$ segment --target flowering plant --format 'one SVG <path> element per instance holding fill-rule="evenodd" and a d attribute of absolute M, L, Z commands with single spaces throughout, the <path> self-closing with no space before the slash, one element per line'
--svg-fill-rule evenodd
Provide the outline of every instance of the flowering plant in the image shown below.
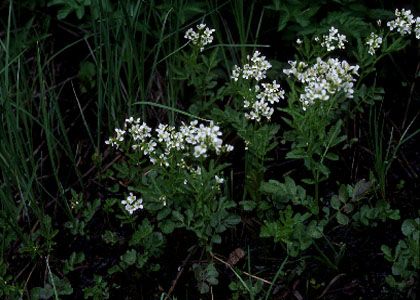
<path fill-rule="evenodd" d="M 170 234 L 181 228 L 194 233 L 199 245 L 206 251 L 210 261 L 205 267 L 195 266 L 197 280 L 205 280 L 205 291 L 218 280 L 206 278 L 203 269 L 217 277 L 213 263 L 213 245 L 222 242 L 222 233 L 238 224 L 241 219 L 235 210 L 237 205 L 229 185 L 244 180 L 239 203 L 243 214 L 255 210 L 258 218 L 264 219 L 260 233 L 260 237 L 273 237 L 274 241 L 284 244 L 288 255 L 297 256 L 319 242 L 325 231 L 334 222 L 339 226 L 358 224 L 369 225 L 377 219 L 398 219 L 400 215 L 381 200 L 367 205 L 359 204 L 372 185 L 359 180 L 355 185 L 340 185 L 337 195 L 324 195 L 320 189 L 321 184 L 330 178 L 332 164 L 341 159 L 336 150 L 347 140 L 345 147 L 350 147 L 343 120 L 352 116 L 351 112 L 372 103 L 371 99 L 377 99 L 380 91 L 372 86 L 367 96 L 363 80 L 373 72 L 375 64 L 387 54 L 401 49 L 408 43 L 404 37 L 414 31 L 417 37 L 417 22 L 408 10 L 395 11 L 396 19 L 388 22 L 389 31 L 372 31 L 362 38 L 351 39 L 332 26 L 323 36 L 303 37 L 298 39 L 296 60 L 288 62 L 289 66 L 281 72 L 271 72 L 274 66 L 258 49 L 248 55 L 242 64 L 234 65 L 224 86 L 217 81 L 224 77 L 217 72 L 219 60 L 217 47 L 210 53 L 209 58 L 201 54 L 213 40 L 213 30 L 202 24 L 188 30 L 185 34 L 194 51 L 182 53 L 182 61 L 189 71 L 179 70 L 174 71 L 196 91 L 195 97 L 209 99 L 208 103 L 194 101 L 189 112 L 212 117 L 206 124 L 196 120 L 176 126 L 161 123 L 154 129 L 141 120 L 131 117 L 126 119 L 123 128 L 115 128 L 115 134 L 105 142 L 125 154 L 128 163 L 138 166 L 128 185 L 129 195 L 120 202 L 132 217 L 142 208 L 141 216 L 151 220 L 163 234 Z M 284 180 L 266 180 L 267 163 L 279 140 L 290 148 L 283 155 L 290 160 L 303 162 L 302 178 L 298 181 L 289 176 L 284 176 Z M 224 177 L 231 165 L 222 161 L 235 149 L 235 153 L 243 153 L 244 174 L 242 179 Z M 354 42 L 356 50 L 345 58 L 341 58 Z M 324 256 L 325 263 L 336 269 L 336 263 Z M 216 100 L 230 100 L 219 107 L 215 107 Z M 223 142 L 223 136 L 234 136 L 229 144 Z M 369 217 L 364 216 L 365 211 L 370 213 Z"/>

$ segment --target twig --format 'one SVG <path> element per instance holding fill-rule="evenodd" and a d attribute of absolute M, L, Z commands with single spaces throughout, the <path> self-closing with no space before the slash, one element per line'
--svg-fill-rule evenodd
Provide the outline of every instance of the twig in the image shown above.
<path fill-rule="evenodd" d="M 172 283 L 172 284 L 165 297 L 164 300 L 168 300 L 170 297 L 170 296 L 174 290 L 178 280 L 183 272 L 186 265 L 190 259 L 191 257 L 195 252 L 197 248 L 194 245 L 194 248 L 190 250 L 189 254 L 187 256 L 182 263 L 182 265 L 178 268 L 178 272 L 175 278 Z"/>
<path fill-rule="evenodd" d="M 51 271 L 51 269 L 49 263 L 49 255 L 47 255 L 46 259 L 45 257 L 46 262 L 46 266 L 47 268 L 50 281 L 50 282 L 52 286 L 55 298 L 56 300 L 60 299 L 58 297 L 58 293 L 56 287 L 53 275 Z"/>
<path fill-rule="evenodd" d="M 25 281 L 23 288 L 23 290 L 27 291 L 25 290 L 27 290 L 27 286 L 30 279 L 37 265 L 38 264 L 34 264 L 33 267 L 29 273 L 29 274 L 26 280 Z"/>
<path fill-rule="evenodd" d="M 272 285 L 273 283 L 267 280 L 262 278 L 255 275 L 253 275 L 244 271 L 240 271 L 244 274 L 250 277 L 260 281 L 267 284 Z M 228 263 L 219 258 L 213 254 L 211 254 L 212 257 L 225 265 L 233 271 L 234 271 L 231 265 Z"/>
<path fill-rule="evenodd" d="M 345 273 L 340 273 L 342 274 L 339 274 L 333 278 L 321 294 L 321 295 L 316 298 L 319 299 L 323 297 L 328 291 L 335 282 L 342 277 L 346 275 Z"/>

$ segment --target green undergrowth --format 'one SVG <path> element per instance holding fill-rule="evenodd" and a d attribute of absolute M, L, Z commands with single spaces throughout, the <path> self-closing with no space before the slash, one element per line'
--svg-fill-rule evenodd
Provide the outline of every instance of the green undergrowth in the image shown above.
<path fill-rule="evenodd" d="M 308 1 L 211 1 L 138 1 L 62 0 L 0 1 L 0 247 L 0 299 L 396 299 L 416 299 L 419 267 L 419 101 L 419 65 L 420 7 L 413 2 Z"/>

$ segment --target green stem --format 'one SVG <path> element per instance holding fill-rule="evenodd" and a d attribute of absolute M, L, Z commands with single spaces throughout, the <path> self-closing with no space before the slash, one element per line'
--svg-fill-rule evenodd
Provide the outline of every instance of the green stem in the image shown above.
<path fill-rule="evenodd" d="M 316 172 L 317 174 L 316 173 L 315 184 L 315 196 L 316 202 L 318 209 L 319 212 L 319 183 L 318 172 Z"/>

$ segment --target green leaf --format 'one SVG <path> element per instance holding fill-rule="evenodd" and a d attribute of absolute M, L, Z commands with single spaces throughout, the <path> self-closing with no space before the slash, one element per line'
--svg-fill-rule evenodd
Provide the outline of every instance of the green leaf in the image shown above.
<path fill-rule="evenodd" d="M 288 22 L 290 19 L 290 15 L 288 11 L 287 12 L 287 8 L 283 8 L 281 11 L 280 15 L 278 16 L 279 20 L 277 28 L 277 31 L 279 31 L 283 30 L 286 26 Z"/>
<path fill-rule="evenodd" d="M 307 184 L 310 185 L 316 184 L 315 183 L 314 179 L 308 178 L 304 178 L 306 179 L 302 179 L 302 182 Z"/>
<path fill-rule="evenodd" d="M 381 249 L 385 256 L 384 256 L 386 260 L 391 261 L 393 260 L 392 255 L 392 250 L 390 249 L 391 248 L 385 245 L 383 245 L 382 244 Z"/>
<path fill-rule="evenodd" d="M 393 220 L 399 220 L 400 218 L 399 210 L 397 209 L 395 210 L 391 210 L 388 215 L 388 219 L 389 218 Z"/>
<path fill-rule="evenodd" d="M 316 224 L 316 221 L 312 221 L 307 228 L 307 231 L 309 235 L 310 236 L 317 239 L 322 237 L 323 233 L 323 227 Z"/>
<path fill-rule="evenodd" d="M 202 294 L 206 294 L 208 293 L 210 289 L 208 284 L 204 282 L 199 282 L 197 285 L 198 288 L 200 293 Z"/>
<path fill-rule="evenodd" d="M 392 275 L 388 275 L 385 279 L 386 282 L 392 287 L 396 287 L 397 285 L 395 278 Z"/>
<path fill-rule="evenodd" d="M 341 206 L 341 203 L 337 195 L 333 195 L 331 199 L 331 205 L 335 210 L 339 210 Z"/>
<path fill-rule="evenodd" d="M 245 200 L 243 201 L 241 201 L 240 204 L 243 207 L 244 211 L 250 211 L 254 210 L 257 205 L 255 201 Z"/>
<path fill-rule="evenodd" d="M 80 253 L 73 252 L 70 256 L 68 260 L 66 261 L 63 269 L 63 273 L 66 274 L 74 270 L 75 265 L 79 264 L 85 260 L 85 256 L 83 252 L 78 252 Z"/>
<path fill-rule="evenodd" d="M 147 219 L 144 219 L 141 225 L 139 225 L 137 229 L 132 236 L 130 241 L 128 245 L 133 246 L 141 245 L 145 239 L 153 233 L 153 227 Z"/>
<path fill-rule="evenodd" d="M 227 226 L 231 227 L 236 225 L 240 223 L 241 219 L 241 217 L 237 215 L 229 215 L 229 216 L 225 218 L 224 222 Z"/>
<path fill-rule="evenodd" d="M 325 157 L 326 158 L 330 160 L 336 161 L 340 158 L 339 157 L 337 154 L 329 152 L 329 153 L 326 154 Z"/>
<path fill-rule="evenodd" d="M 348 216 L 340 212 L 337 212 L 336 218 L 338 223 L 342 225 L 348 225 L 350 220 L 349 220 Z"/>
<path fill-rule="evenodd" d="M 69 7 L 65 7 L 67 8 L 63 8 L 58 11 L 57 16 L 58 19 L 61 20 L 65 19 L 71 12 L 73 10 Z"/>
<path fill-rule="evenodd" d="M 121 256 L 121 261 L 122 261 L 128 265 L 133 265 L 136 261 L 137 257 L 137 253 L 135 249 L 131 249 L 133 250 L 128 250 L 125 254 Z"/>
<path fill-rule="evenodd" d="M 417 226 L 417 229 L 418 231 L 418 225 L 416 226 L 416 222 L 412 219 L 408 219 L 404 221 L 401 228 L 402 232 L 405 236 L 410 236 L 416 229 Z"/>
<path fill-rule="evenodd" d="M 173 210 L 172 215 L 174 218 L 182 223 L 184 223 L 184 217 L 181 213 L 177 211 L 174 211 Z"/>
<path fill-rule="evenodd" d="M 73 293 L 73 289 L 68 279 L 67 278 L 63 278 L 61 279 L 57 276 L 53 274 L 54 280 L 54 282 L 58 295 L 70 295 Z"/>
<path fill-rule="evenodd" d="M 75 10 L 76 14 L 76 15 L 79 20 L 82 19 L 85 13 L 85 9 L 83 5 L 78 6 Z"/>
<path fill-rule="evenodd" d="M 318 169 L 321 173 L 327 177 L 329 177 L 330 171 L 328 167 L 323 164 L 318 164 Z"/>
<path fill-rule="evenodd" d="M 354 206 L 350 203 L 346 203 L 343 208 L 343 211 L 346 213 L 350 213 L 354 210 Z"/>
<path fill-rule="evenodd" d="M 118 272 L 122 272 L 123 270 L 120 265 L 115 265 L 111 267 L 110 267 L 107 272 L 108 272 L 109 275 L 111 275 Z"/>
<path fill-rule="evenodd" d="M 363 198 L 364 195 L 371 189 L 372 185 L 372 183 L 363 179 L 356 183 L 353 190 L 352 199 L 354 201 L 358 201 Z"/>
<path fill-rule="evenodd" d="M 339 200 L 343 203 L 346 203 L 348 199 L 348 194 L 347 187 L 345 185 L 341 185 L 339 189 L 339 193 L 338 196 Z"/>
<path fill-rule="evenodd" d="M 281 189 L 281 184 L 276 180 L 270 180 L 267 182 L 262 182 L 260 187 L 260 191 L 265 194 L 269 194 L 274 195 Z"/>
<path fill-rule="evenodd" d="M 220 235 L 217 234 L 213 236 L 211 240 L 211 242 L 217 244 L 221 244 L 221 242 L 222 240 Z"/>
<path fill-rule="evenodd" d="M 59 5 L 67 3 L 65 1 L 67 0 L 50 0 L 47 5 L 47 7 L 53 6 L 55 5 Z"/>
<path fill-rule="evenodd" d="M 113 245 L 118 241 L 118 237 L 116 233 L 109 230 L 106 230 L 104 234 L 102 236 L 103 241 L 108 244 Z"/>
<path fill-rule="evenodd" d="M 158 221 L 160 221 L 164 219 L 171 213 L 171 209 L 167 208 L 169 207 L 164 207 L 157 215 L 156 217 Z"/>
<path fill-rule="evenodd" d="M 306 154 L 304 149 L 298 148 L 294 149 L 293 149 L 286 154 L 286 158 L 291 159 L 301 159 L 307 157 L 307 154 Z"/>
<path fill-rule="evenodd" d="M 175 223 L 173 221 L 169 220 L 164 220 L 160 225 L 159 227 L 162 231 L 163 233 L 168 234 L 172 233 L 174 231 L 175 227 Z"/>
<path fill-rule="evenodd" d="M 51 289 L 47 289 L 39 287 L 36 287 L 31 289 L 31 298 L 29 299 L 48 299 L 52 297 L 53 295 L 53 290 Z"/>

